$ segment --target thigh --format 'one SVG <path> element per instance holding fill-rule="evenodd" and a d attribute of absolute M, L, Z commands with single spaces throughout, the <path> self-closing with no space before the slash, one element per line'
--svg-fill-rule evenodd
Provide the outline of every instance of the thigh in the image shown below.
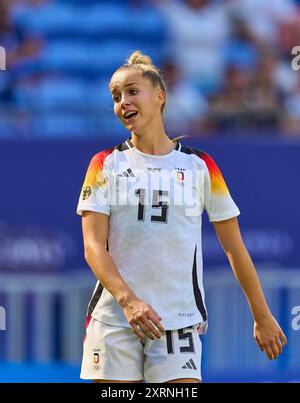
<path fill-rule="evenodd" d="M 178 379 L 174 379 L 166 382 L 164 383 L 201 383 L 201 380 L 200 379 L 192 378 L 182 378 Z"/>
<path fill-rule="evenodd" d="M 197 329 L 198 325 L 194 325 L 187 328 L 175 330 L 165 331 L 162 335 L 160 339 L 153 340 L 147 340 L 144 349 L 145 353 L 144 374 L 146 382 L 156 383 L 169 382 L 188 382 L 201 381 L 201 361 L 202 347 L 200 338 Z"/>
<path fill-rule="evenodd" d="M 138 338 L 130 328 L 126 328 L 105 324 L 92 318 L 86 330 L 86 335 L 83 347 L 83 355 L 80 378 L 106 382 L 119 381 L 128 382 L 143 381 L 143 348 Z"/>

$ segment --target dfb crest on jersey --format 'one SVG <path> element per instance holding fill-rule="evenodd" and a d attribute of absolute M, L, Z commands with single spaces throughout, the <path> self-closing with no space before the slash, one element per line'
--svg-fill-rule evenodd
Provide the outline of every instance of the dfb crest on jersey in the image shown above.
<path fill-rule="evenodd" d="M 184 182 L 184 172 L 182 171 L 177 170 L 176 173 L 176 183 L 181 184 L 185 183 Z"/>
<path fill-rule="evenodd" d="M 90 186 L 86 186 L 83 188 L 82 195 L 82 199 L 85 200 L 89 198 L 92 192 L 91 188 Z"/>

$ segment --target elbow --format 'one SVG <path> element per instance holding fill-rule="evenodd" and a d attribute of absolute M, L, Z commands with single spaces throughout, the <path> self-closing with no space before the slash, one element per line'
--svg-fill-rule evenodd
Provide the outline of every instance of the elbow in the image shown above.
<path fill-rule="evenodd" d="M 93 247 L 91 245 L 87 244 L 85 244 L 84 247 L 84 255 L 85 261 L 89 264 L 90 261 L 92 256 L 93 256 Z"/>
<path fill-rule="evenodd" d="M 85 261 L 89 264 L 94 260 L 95 256 L 99 257 L 99 253 L 100 254 L 104 251 L 106 251 L 105 246 L 101 244 L 103 243 L 97 242 L 88 242 L 84 243 L 84 255 Z"/>
<path fill-rule="evenodd" d="M 225 253 L 230 261 L 236 260 L 242 256 L 244 256 L 248 255 L 248 251 L 244 243 L 242 242 L 232 245 L 232 246 L 225 249 Z"/>
<path fill-rule="evenodd" d="M 221 244 L 224 251 L 227 256 L 233 256 L 238 255 L 246 250 L 246 247 L 243 240 L 241 236 L 233 236 L 235 237 L 231 237 L 228 239 L 224 239 L 222 243 Z"/>

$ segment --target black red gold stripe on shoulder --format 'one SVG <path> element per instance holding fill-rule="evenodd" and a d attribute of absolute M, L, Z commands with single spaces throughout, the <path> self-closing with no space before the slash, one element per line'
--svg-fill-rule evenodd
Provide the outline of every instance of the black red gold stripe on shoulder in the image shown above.
<path fill-rule="evenodd" d="M 222 174 L 219 168 L 216 163 L 210 155 L 205 152 L 201 151 L 198 151 L 198 154 L 201 159 L 205 162 L 209 172 L 211 181 L 211 189 L 212 193 L 221 195 L 225 195 L 228 194 L 228 189 Z"/>
<path fill-rule="evenodd" d="M 105 178 L 103 174 L 102 174 L 104 163 L 108 155 L 109 155 L 114 151 L 115 147 L 111 147 L 107 149 L 100 152 L 93 157 L 88 168 L 86 176 L 84 183 L 84 186 L 89 186 L 93 188 L 97 186 L 102 186 L 105 182 Z"/>
<path fill-rule="evenodd" d="M 183 146 L 181 149 L 181 151 L 187 154 L 192 154 L 196 155 L 205 162 L 209 172 L 211 183 L 211 192 L 220 196 L 225 195 L 229 193 L 226 183 L 220 170 L 213 158 L 205 152 L 194 148 Z"/>

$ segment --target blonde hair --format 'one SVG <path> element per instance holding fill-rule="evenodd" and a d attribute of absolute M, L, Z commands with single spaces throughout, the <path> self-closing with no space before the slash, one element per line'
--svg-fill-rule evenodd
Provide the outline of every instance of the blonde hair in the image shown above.
<path fill-rule="evenodd" d="M 176 137 L 171 139 L 174 143 L 178 141 L 176 140 L 179 140 L 186 137 L 189 137 L 189 135 L 180 135 L 182 136 L 178 136 Z"/>
<path fill-rule="evenodd" d="M 153 64 L 152 59 L 148 56 L 143 54 L 139 51 L 134 51 L 128 58 L 125 63 L 116 70 L 114 74 L 121 70 L 126 69 L 133 69 L 141 72 L 143 77 L 147 78 L 151 82 L 154 87 L 159 86 L 162 91 L 163 91 L 165 95 L 165 100 L 167 95 L 166 85 L 163 78 L 160 70 Z M 166 100 L 161 107 L 161 112 L 163 113 L 165 106 Z"/>

